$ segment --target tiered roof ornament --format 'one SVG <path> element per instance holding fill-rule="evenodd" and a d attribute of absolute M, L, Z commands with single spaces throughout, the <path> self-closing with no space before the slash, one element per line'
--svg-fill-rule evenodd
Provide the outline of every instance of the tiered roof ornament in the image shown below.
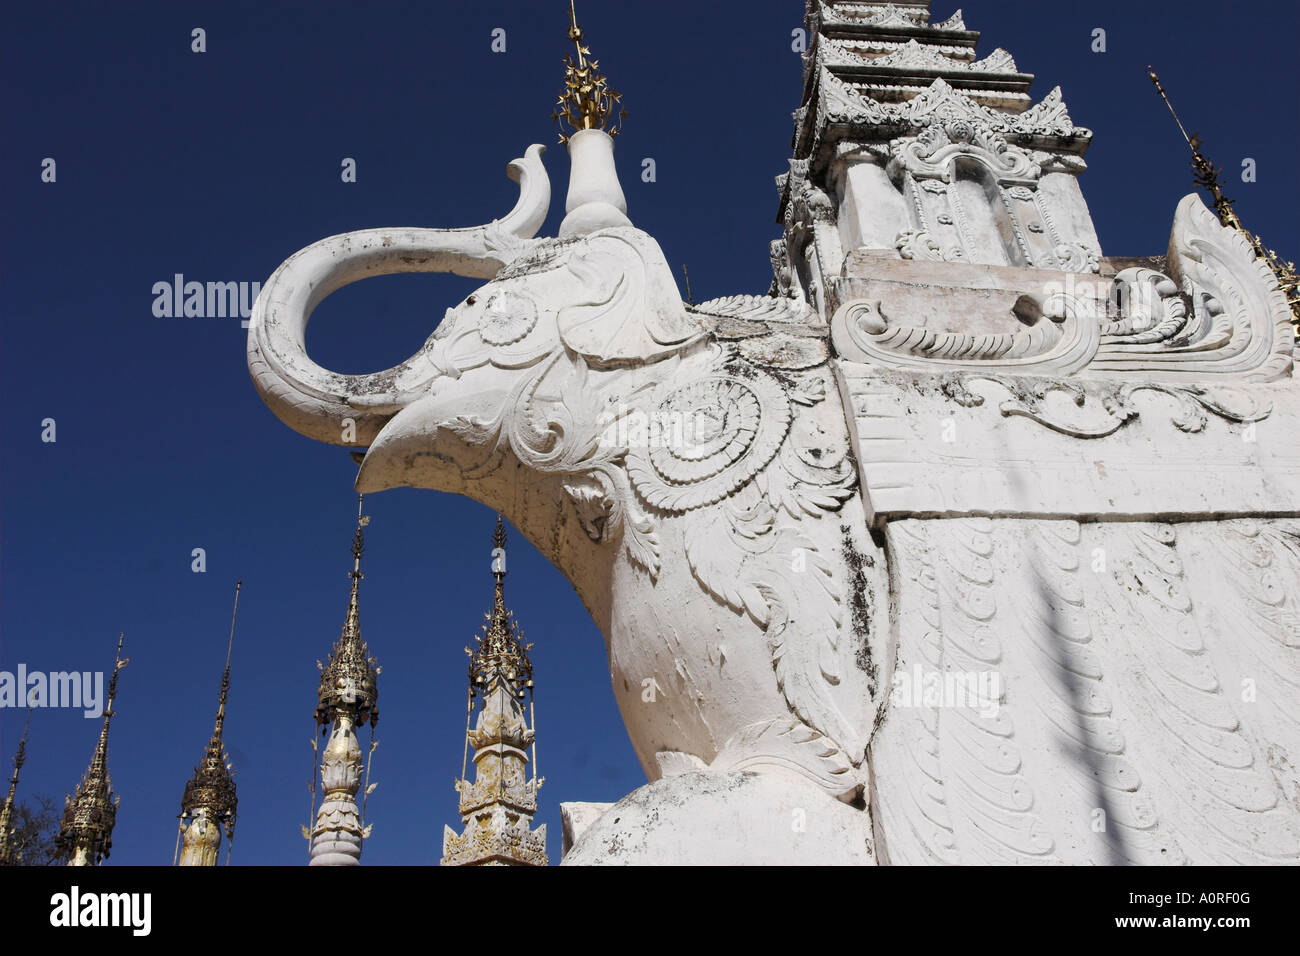
<path fill-rule="evenodd" d="M 220 687 L 214 730 L 199 766 L 186 784 L 182 800 L 178 838 L 181 844 L 179 866 L 215 866 L 218 859 L 221 837 L 224 829 L 227 842 L 227 865 L 232 850 L 237 806 L 237 796 L 233 773 L 223 742 L 224 721 L 230 683 L 230 662 L 239 595 L 243 583 L 237 581 L 226 660 Z"/>
<path fill-rule="evenodd" d="M 502 520 L 499 515 L 493 539 L 492 570 L 495 580 L 493 606 L 469 656 L 465 759 L 460 777 L 455 783 L 464 830 L 461 834 L 445 826 L 442 866 L 503 865 L 546 866 L 546 825 L 531 830 L 532 817 L 537 812 L 537 792 L 545 781 L 536 774 L 535 722 L 533 718 L 533 669 L 522 633 L 505 603 L 506 537 Z M 474 747 L 475 782 L 466 779 L 469 747 Z M 481 703 L 474 728 L 469 725 L 476 697 Z M 531 778 L 528 774 L 528 748 L 532 747 Z M 526 697 L 528 706 L 527 717 L 522 708 Z"/>
<path fill-rule="evenodd" d="M 14 758 L 14 766 L 9 788 L 3 806 L 0 810 L 0 866 L 19 865 L 22 861 L 22 848 L 16 845 L 15 798 L 20 772 L 26 758 L 26 743 L 30 724 L 31 712 L 29 708 L 23 733 Z"/>
<path fill-rule="evenodd" d="M 929 0 L 889 3 L 810 1 L 808 13 L 809 46 L 804 55 L 804 97 L 796 114 L 790 171 L 777 178 L 786 237 L 773 245 L 774 294 L 806 300 L 827 318 L 850 291 L 837 288 L 848 252 L 865 249 L 880 257 L 1095 273 L 1101 250 L 1075 177 L 1086 168 L 1082 158 L 1091 142 L 1091 131 L 1074 125 L 1058 87 L 1035 105 L 1028 94 L 1034 76 L 1020 71 L 1010 53 L 999 48 L 981 59 L 975 53 L 980 34 L 967 28 L 960 10 L 944 20 L 932 21 Z M 1007 188 L 1007 201 L 986 214 L 975 191 L 990 195 Z M 1055 172 L 1048 189 L 1038 189 Z"/>
<path fill-rule="evenodd" d="M 358 605 L 359 581 L 365 576 L 359 567 L 364 550 L 364 530 L 370 518 L 362 513 L 363 496 L 358 497 L 357 524 L 351 549 L 354 558 L 349 603 L 342 633 L 321 670 L 315 721 L 323 733 L 328 727 L 329 737 L 319 765 L 324 796 L 319 811 L 315 811 L 315 789 L 312 785 L 314 824 L 310 831 L 304 826 L 303 835 L 311 841 L 311 866 L 358 865 L 364 839 L 368 837 L 372 828 L 364 823 L 364 801 L 377 785 L 369 783 L 370 760 L 378 744 L 372 736 L 377 719 L 377 678 L 380 670 L 362 638 Z M 362 806 L 357 806 L 356 795 L 363 787 L 362 753 L 355 732 L 368 722 L 372 730 L 365 764 Z M 318 741 L 313 737 L 313 751 L 318 751 Z"/>
<path fill-rule="evenodd" d="M 109 682 L 108 697 L 98 741 L 89 766 L 74 794 L 66 798 L 60 831 L 56 838 L 56 849 L 69 866 L 95 866 L 110 855 L 112 843 L 111 838 L 121 798 L 113 792 L 108 767 L 108 745 L 110 724 L 114 711 L 119 673 L 130 661 L 122 657 L 123 635 L 119 634 L 113 672 Z"/>

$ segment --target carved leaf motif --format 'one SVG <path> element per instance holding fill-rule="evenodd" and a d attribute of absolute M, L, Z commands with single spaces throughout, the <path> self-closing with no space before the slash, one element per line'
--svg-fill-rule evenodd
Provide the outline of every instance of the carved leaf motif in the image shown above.
<path fill-rule="evenodd" d="M 1221 595 L 1215 608 L 1222 621 L 1231 621 L 1231 663 L 1240 677 L 1225 675 L 1225 684 L 1254 690 L 1254 701 L 1248 705 L 1247 717 L 1258 740 L 1272 742 L 1266 751 L 1271 770 L 1283 794 L 1293 805 L 1300 796 L 1300 769 L 1293 760 L 1278 759 L 1283 751 L 1282 742 L 1300 739 L 1300 598 L 1294 582 L 1300 581 L 1300 522 L 1293 520 L 1243 520 L 1196 527 L 1200 553 L 1188 562 L 1189 573 L 1201 575 L 1192 587 L 1210 589 Z"/>
<path fill-rule="evenodd" d="M 773 466 L 761 475 L 759 480 L 766 498 L 796 520 L 806 515 L 816 518 L 839 509 L 854 493 L 856 486 L 856 473 L 843 448 L 835 452 L 824 446 L 801 447 L 791 440 L 783 446 Z"/>
<path fill-rule="evenodd" d="M 525 252 L 529 246 L 530 240 L 526 240 L 509 231 L 501 226 L 500 221 L 495 220 L 483 230 L 483 239 L 486 249 L 502 262 L 507 265 Z"/>
<path fill-rule="evenodd" d="M 703 316 L 737 319 L 752 322 L 808 323 L 813 314 L 811 308 L 801 300 L 796 300 L 784 297 L 760 296 L 743 294 L 718 298 L 688 307 L 688 311 Z"/>
<path fill-rule="evenodd" d="M 721 772 L 769 769 L 795 774 L 814 783 L 830 794 L 848 801 L 853 799 L 861 789 L 862 782 L 843 752 L 829 739 L 795 719 L 786 716 L 756 723 L 743 728 L 729 739 L 709 766 L 710 770 Z"/>
<path fill-rule="evenodd" d="M 1290 310 L 1271 270 L 1258 259 L 1247 240 L 1235 230 L 1222 225 L 1195 193 L 1182 199 L 1175 213 L 1168 259 L 1169 277 L 1180 285 L 1176 287 L 1163 276 L 1143 270 L 1127 270 L 1116 278 L 1121 293 L 1137 290 L 1139 319 L 1153 306 L 1143 304 L 1151 296 L 1139 289 L 1142 283 L 1151 283 L 1168 320 L 1184 317 L 1186 322 L 1163 321 L 1149 332 L 1124 319 L 1106 328 L 1113 336 L 1101 344 L 1090 368 L 1130 376 L 1138 372 L 1167 381 L 1229 377 L 1252 381 L 1270 381 L 1291 373 L 1295 339 Z M 1179 289 L 1192 301 L 1191 315 L 1178 297 Z"/>
<path fill-rule="evenodd" d="M 794 534 L 783 538 L 782 555 L 799 552 L 805 571 L 792 575 L 784 569 L 784 579 L 771 575 L 756 585 L 771 611 L 765 633 L 779 686 L 793 710 L 805 722 L 840 743 L 850 758 L 859 758 L 865 748 L 872 708 L 872 680 L 855 660 L 847 641 L 866 639 L 849 629 L 842 632 L 841 590 L 846 584 L 837 580 L 831 562 L 809 538 Z"/>
<path fill-rule="evenodd" d="M 892 701 L 884 726 L 892 729 L 879 744 L 877 778 L 883 781 L 887 766 L 900 774 L 910 788 L 903 800 L 892 800 L 885 816 L 899 816 L 923 843 L 899 839 L 897 862 L 972 861 L 1010 863 L 1061 862 L 1055 844 L 1036 804 L 1034 782 L 1023 763 L 1021 733 L 1007 707 L 983 716 L 978 708 L 943 707 L 943 699 Z M 891 524 L 889 533 L 904 562 L 899 572 L 915 575 L 918 587 L 899 612 L 909 621 L 895 675 L 926 667 L 934 674 L 1003 671 L 1014 660 L 1007 647 L 1023 637 L 1000 613 L 1014 599 L 993 569 L 994 525 L 986 519 L 956 519 L 936 522 L 908 521 Z M 927 524 L 936 526 L 934 535 L 927 534 Z"/>
<path fill-rule="evenodd" d="M 1125 538 L 1111 552 L 1123 562 L 1111 575 L 1101 577 L 1113 606 L 1128 620 L 1139 623 L 1148 639 L 1130 643 L 1139 665 L 1123 673 L 1127 701 L 1134 707 L 1144 733 L 1167 739 L 1172 746 L 1147 751 L 1159 762 L 1151 769 L 1169 782 L 1175 814 L 1184 828 L 1198 836 L 1196 848 L 1210 860 L 1226 863 L 1263 863 L 1300 857 L 1300 837 L 1294 807 L 1282 800 L 1272 771 L 1255 752 L 1251 737 L 1235 711 L 1234 698 L 1220 680 L 1217 657 L 1209 652 L 1196 612 L 1196 599 L 1177 549 L 1178 533 L 1173 525 L 1141 525 L 1121 528 Z"/>
<path fill-rule="evenodd" d="M 760 627 L 766 626 L 769 618 L 769 610 L 760 588 L 746 580 L 744 573 L 748 555 L 736 543 L 729 532 L 723 509 L 717 506 L 693 518 L 685 525 L 685 554 L 692 573 L 703 588 L 711 595 L 732 610 L 745 613 Z"/>
<path fill-rule="evenodd" d="M 648 572 L 652 578 L 657 577 L 661 564 L 660 543 L 652 522 L 649 518 L 636 512 L 629 503 L 629 510 L 623 522 L 626 551 L 633 562 Z"/>

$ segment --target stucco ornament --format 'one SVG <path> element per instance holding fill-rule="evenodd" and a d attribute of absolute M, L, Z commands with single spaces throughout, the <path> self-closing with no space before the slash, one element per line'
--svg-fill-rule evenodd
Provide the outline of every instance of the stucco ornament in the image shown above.
<path fill-rule="evenodd" d="M 613 691 L 649 784 L 605 812 L 591 804 L 566 815 L 571 862 L 1190 862 L 1300 860 L 1300 643 L 1300 457 L 1293 451 L 1300 420 L 1286 302 L 1266 267 L 1192 195 L 1177 207 L 1167 256 L 1121 263 L 1103 258 L 1077 181 L 1092 133 L 1073 124 L 1057 89 L 1034 107 L 1009 55 L 972 62 L 961 17 L 926 27 L 928 10 L 810 2 L 808 28 L 822 33 L 808 69 L 790 169 L 778 179 L 784 237 L 770 245 L 773 293 L 684 304 L 657 241 L 630 223 L 605 132 L 587 128 L 568 138 L 574 173 L 558 238 L 536 238 L 551 193 L 536 145 L 509 167 L 522 188 L 518 206 L 501 220 L 473 229 L 374 229 L 329 238 L 290 257 L 266 283 L 250 320 L 248 362 L 256 387 L 279 418 L 307 436 L 366 451 L 356 485 L 364 493 L 408 485 L 464 494 L 501 511 L 568 576 L 605 637 Z M 406 363 L 375 375 L 339 376 L 306 357 L 303 328 L 317 302 L 347 281 L 397 271 L 448 271 L 484 279 Z M 833 46 L 871 41 L 893 59 L 826 60 Z M 915 61 L 940 74 L 922 85 L 896 65 Z M 736 819 L 747 820 L 753 843 L 738 842 Z"/>

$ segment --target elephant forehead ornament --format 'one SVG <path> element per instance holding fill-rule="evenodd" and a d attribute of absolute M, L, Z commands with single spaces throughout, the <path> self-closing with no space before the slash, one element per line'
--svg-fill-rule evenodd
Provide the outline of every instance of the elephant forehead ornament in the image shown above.
<path fill-rule="evenodd" d="M 636 751 L 650 779 L 691 771 L 767 773 L 810 791 L 807 800 L 835 798 L 860 810 L 867 777 L 864 749 L 880 703 L 878 670 L 884 644 L 870 629 L 871 610 L 887 601 L 883 562 L 866 528 L 842 405 L 827 366 L 829 328 L 809 307 L 793 299 L 737 296 L 685 306 L 657 242 L 628 222 L 607 133 L 587 128 L 567 138 L 574 162 L 565 217 L 557 238 L 534 238 L 547 212 L 550 190 L 538 145 L 508 166 L 521 198 L 504 218 L 471 229 L 376 228 L 323 239 L 286 260 L 265 285 L 249 324 L 248 363 L 257 390 L 284 423 L 317 440 L 367 449 L 356 484 L 364 492 L 409 485 L 466 494 L 504 512 L 569 577 L 605 635 L 614 690 Z M 419 353 L 394 368 L 365 376 L 323 370 L 305 354 L 304 330 L 313 308 L 331 291 L 359 279 L 396 272 L 450 272 L 487 281 L 447 314 Z"/>

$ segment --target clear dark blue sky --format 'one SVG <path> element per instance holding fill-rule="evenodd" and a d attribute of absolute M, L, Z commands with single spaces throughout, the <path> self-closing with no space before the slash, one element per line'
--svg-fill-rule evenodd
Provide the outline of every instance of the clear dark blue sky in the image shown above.
<path fill-rule="evenodd" d="M 469 226 L 505 214 L 516 195 L 503 168 L 531 142 L 554 143 L 550 114 L 567 48 L 564 2 L 11 4 L 0 31 L 3 90 L 0 221 L 0 669 L 106 670 L 120 629 L 133 662 L 123 674 L 110 765 L 122 802 L 110 864 L 170 863 L 181 793 L 210 731 L 235 579 L 244 579 L 227 737 L 238 773 L 240 808 L 234 863 L 303 864 L 317 669 L 344 621 L 354 504 L 349 455 L 293 434 L 262 405 L 249 382 L 239 319 L 154 317 L 152 286 L 179 273 L 200 281 L 263 281 L 286 256 L 326 234 L 385 225 Z M 965 0 L 967 24 L 984 32 L 981 56 L 1002 45 L 1035 80 L 1036 98 L 1061 84 L 1075 121 L 1097 133 L 1082 184 L 1108 256 L 1164 253 L 1175 203 L 1191 188 L 1184 145 L 1142 71 L 1154 61 L 1188 122 L 1224 167 L 1242 219 L 1290 258 L 1299 253 L 1295 59 L 1300 20 L 1295 3 L 1122 0 L 1060 4 Z M 801 68 L 789 40 L 802 15 L 802 1 L 585 3 L 579 18 L 630 114 L 617 154 L 632 221 L 659 239 L 671 264 L 688 263 L 696 299 L 768 288 L 767 241 L 776 237 L 774 176 L 785 169 Z M 461 764 L 466 646 L 489 606 L 491 513 L 473 501 L 403 489 L 373 496 L 362 604 L 363 633 L 384 666 L 367 864 L 430 863 L 440 856 L 442 823 L 458 823 L 451 783 Z M 515 534 L 507 596 L 535 647 L 542 796 L 553 858 L 559 858 L 559 801 L 614 801 L 644 781 L 612 699 L 601 638 L 566 580 Z M 469 281 L 405 275 L 353 285 L 318 309 L 307 343 L 321 364 L 350 373 L 388 367 L 415 352 Z M 20 795 L 64 796 L 84 772 L 99 726 L 75 711 L 37 711 Z M 553 234 L 562 212 L 568 158 L 555 146 L 545 156 L 557 197 L 544 232 Z M 0 756 L 6 778 L 23 715 L 0 709 Z M 1234 174 L 1244 156 L 1258 161 L 1258 183 L 1242 184 Z M 342 158 L 357 159 L 358 182 L 340 182 Z M 191 53 L 191 28 L 207 30 L 207 53 Z M 1095 27 L 1107 30 L 1108 53 L 1089 51 Z M 207 549 L 207 573 L 190 572 L 194 547 Z M 42 419 L 57 420 L 57 443 L 41 443 Z M 57 160 L 57 182 L 40 182 L 43 158 Z M 642 158 L 656 159 L 657 182 L 640 181 Z M 495 27 L 506 30 L 506 53 L 490 51 Z"/>

